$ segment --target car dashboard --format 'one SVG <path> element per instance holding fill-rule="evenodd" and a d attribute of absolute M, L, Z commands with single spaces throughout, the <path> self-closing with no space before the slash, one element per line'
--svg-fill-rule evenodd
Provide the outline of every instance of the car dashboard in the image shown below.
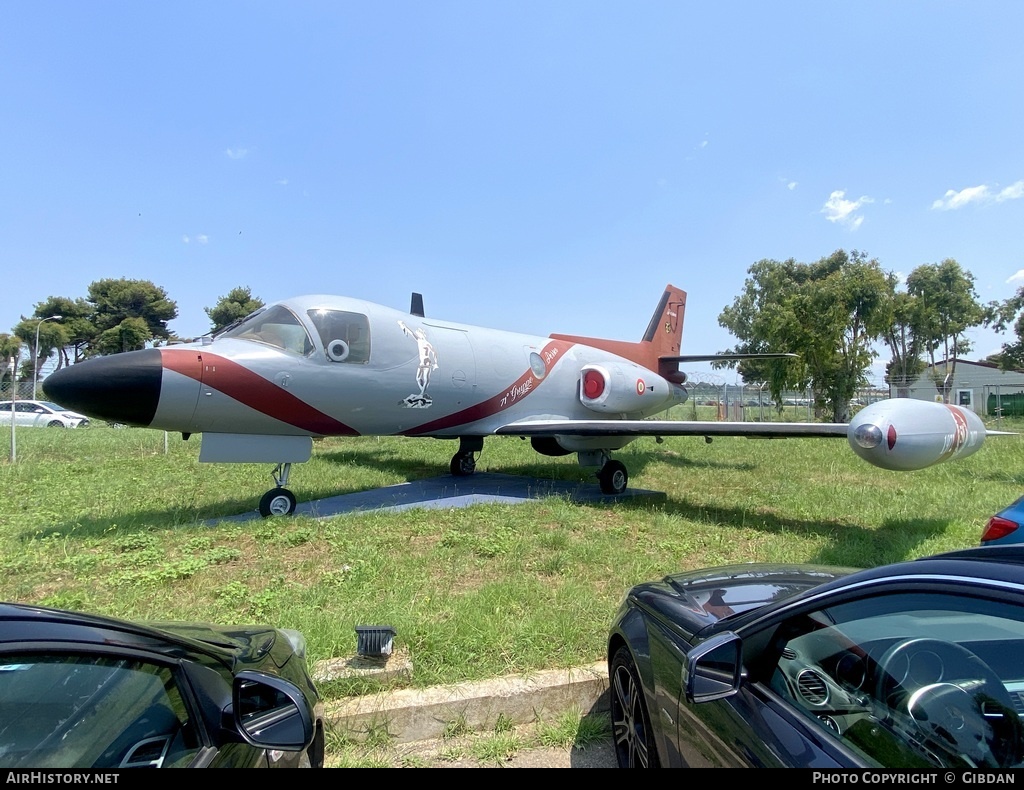
<path fill-rule="evenodd" d="M 1005 768 L 1021 765 L 1024 760 L 1024 681 L 1024 639 L 990 638 L 952 642 L 937 636 L 903 637 L 890 635 L 874 638 L 844 634 L 827 627 L 790 640 L 783 648 L 770 684 L 774 690 L 792 701 L 797 708 L 857 750 L 870 752 L 874 746 L 864 740 L 892 739 L 908 764 Z M 969 633 L 975 623 L 960 629 Z"/>

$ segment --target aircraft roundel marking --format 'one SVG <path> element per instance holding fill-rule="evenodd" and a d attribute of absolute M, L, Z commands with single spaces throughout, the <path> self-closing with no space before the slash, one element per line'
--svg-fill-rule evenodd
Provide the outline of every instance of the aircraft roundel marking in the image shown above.
<path fill-rule="evenodd" d="M 645 383 L 642 379 L 638 379 L 636 383 L 636 390 L 638 395 L 643 395 L 645 391 L 646 387 Z"/>

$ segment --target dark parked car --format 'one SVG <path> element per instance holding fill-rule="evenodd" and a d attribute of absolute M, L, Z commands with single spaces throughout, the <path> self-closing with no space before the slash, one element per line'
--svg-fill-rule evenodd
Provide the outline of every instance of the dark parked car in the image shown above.
<path fill-rule="evenodd" d="M 0 768 L 98 769 L 136 767 L 322 767 L 324 755 L 322 704 L 306 669 L 304 640 L 298 632 L 263 626 L 231 627 L 181 623 L 137 624 L 104 617 L 24 605 L 0 604 Z"/>
<path fill-rule="evenodd" d="M 1017 544 L 1024 543 L 1024 530 L 1019 529 L 1024 522 L 1024 497 L 1021 497 L 991 517 L 986 524 L 981 540 L 982 545 L 1007 544 Z"/>
<path fill-rule="evenodd" d="M 613 731 L 620 766 L 708 766 L 946 768 L 989 770 L 1021 766 L 1024 754 L 1024 546 L 990 546 L 860 571 L 828 567 L 749 564 L 683 573 L 631 588 L 621 605 L 610 631 L 608 653 Z"/>

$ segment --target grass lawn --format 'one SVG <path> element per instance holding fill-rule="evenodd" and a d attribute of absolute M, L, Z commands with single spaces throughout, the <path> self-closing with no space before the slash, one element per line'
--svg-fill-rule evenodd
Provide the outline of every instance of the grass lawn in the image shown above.
<path fill-rule="evenodd" d="M 520 505 L 483 504 L 461 509 L 349 514 L 322 521 L 295 517 L 207 527 L 204 520 L 250 511 L 271 484 L 269 465 L 198 464 L 199 441 L 149 430 L 95 426 L 81 430 L 18 429 L 15 463 L 9 462 L 10 428 L 0 428 L 0 600 L 42 604 L 134 619 L 263 622 L 299 629 L 307 636 L 311 662 L 354 653 L 356 624 L 388 624 L 397 628 L 396 646 L 408 651 L 415 665 L 413 685 L 422 686 L 589 663 L 603 659 L 607 626 L 623 591 L 636 582 L 688 568 L 753 561 L 805 562 L 869 566 L 977 544 L 988 516 L 1023 493 L 1024 442 L 1017 436 L 991 438 L 970 458 L 916 472 L 898 473 L 874 468 L 857 459 L 842 440 L 721 438 L 708 445 L 701 438 L 640 439 L 615 455 L 630 469 L 631 485 L 666 492 L 666 500 L 580 506 L 556 497 Z M 431 439 L 361 438 L 318 441 L 311 462 L 293 467 L 290 486 L 301 501 L 445 474 L 456 443 Z M 588 478 L 573 457 L 543 458 L 518 438 L 489 438 L 477 469 L 568 481 Z M 321 689 L 329 697 L 360 693 L 366 681 L 337 681 Z"/>

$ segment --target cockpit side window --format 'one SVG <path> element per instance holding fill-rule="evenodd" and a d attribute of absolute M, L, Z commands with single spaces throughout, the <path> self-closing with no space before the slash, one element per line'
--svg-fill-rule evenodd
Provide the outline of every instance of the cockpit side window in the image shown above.
<path fill-rule="evenodd" d="M 239 325 L 224 332 L 220 337 L 232 337 L 260 342 L 290 352 L 306 356 L 313 352 L 314 346 L 305 328 L 294 314 L 286 308 L 277 305 L 255 314 Z"/>
<path fill-rule="evenodd" d="M 370 334 L 368 318 L 363 314 L 337 310 L 320 309 L 307 312 L 316 327 L 328 358 L 333 362 L 356 363 L 360 364 L 367 363 L 370 357 Z"/>

